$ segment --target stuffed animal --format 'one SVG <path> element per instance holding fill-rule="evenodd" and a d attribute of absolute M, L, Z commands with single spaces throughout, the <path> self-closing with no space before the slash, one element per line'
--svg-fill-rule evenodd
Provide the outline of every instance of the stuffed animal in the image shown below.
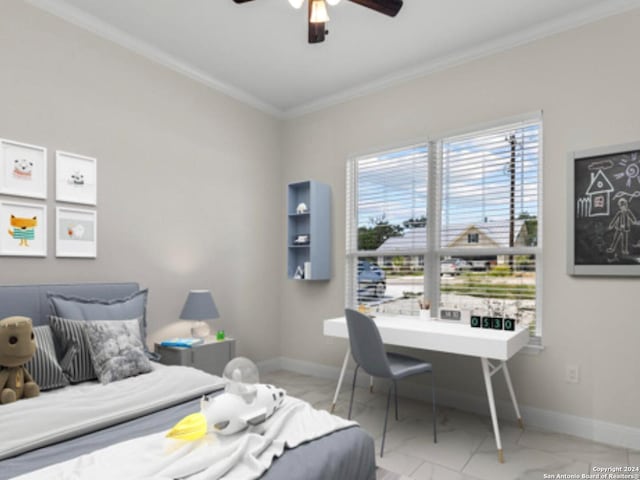
<path fill-rule="evenodd" d="M 209 433 L 215 432 L 216 434 L 229 435 L 239 432 L 250 426 L 255 426 L 265 421 L 283 404 L 285 391 L 271 385 L 257 384 L 251 393 L 242 395 L 228 391 L 215 397 L 202 397 L 200 413 L 192 414 L 184 418 L 165 435 L 169 438 L 184 440 L 196 440 Z"/>
<path fill-rule="evenodd" d="M 22 398 L 37 397 L 40 392 L 39 386 L 33 381 L 31 376 L 24 366 L 35 354 L 36 346 L 31 319 L 26 317 L 14 316 L 0 320 L 0 404 L 11 403 Z"/>
<path fill-rule="evenodd" d="M 215 397 L 203 397 L 201 401 L 201 409 L 199 413 L 192 414 L 184 418 L 170 430 L 166 436 L 174 439 L 191 441 L 199 439 L 209 433 L 214 433 L 222 435 L 231 435 L 241 431 L 248 427 L 255 427 L 273 415 L 278 408 L 282 406 L 285 399 L 286 392 L 282 389 L 269 385 L 256 383 L 259 379 L 257 366 L 250 360 L 243 357 L 237 357 L 229 362 L 225 368 L 223 376 L 228 382 L 225 388 L 225 392 Z"/>

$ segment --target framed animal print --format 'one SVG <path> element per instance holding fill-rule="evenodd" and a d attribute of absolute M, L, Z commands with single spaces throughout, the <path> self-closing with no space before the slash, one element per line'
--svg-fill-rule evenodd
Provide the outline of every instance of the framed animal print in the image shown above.
<path fill-rule="evenodd" d="M 7 256 L 32 256 L 45 257 L 47 253 L 47 209 L 46 205 L 7 201 L 2 200 L 0 204 L 0 255 Z"/>
<path fill-rule="evenodd" d="M 97 212 L 94 210 L 80 209 L 63 207 L 56 207 L 56 257 L 74 257 L 95 258 L 97 255 Z"/>
<path fill-rule="evenodd" d="M 96 205 L 97 201 L 97 159 L 85 156 L 61 151 L 56 151 L 56 200 L 66 202 L 92 205 Z"/>
<path fill-rule="evenodd" d="M 13 141 L 0 138 L 0 193 L 10 195 L 45 199 L 47 194 L 47 148 Z"/>

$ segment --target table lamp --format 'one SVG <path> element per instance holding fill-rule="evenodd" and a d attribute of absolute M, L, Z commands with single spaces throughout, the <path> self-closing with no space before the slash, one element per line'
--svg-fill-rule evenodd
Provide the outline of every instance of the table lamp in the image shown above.
<path fill-rule="evenodd" d="M 180 315 L 180 319 L 185 320 L 193 320 L 194 323 L 191 329 L 191 336 L 198 338 L 203 338 L 208 336 L 210 332 L 209 325 L 204 321 L 207 320 L 219 318 L 219 314 L 211 293 L 209 290 L 190 290 L 182 311 Z"/>

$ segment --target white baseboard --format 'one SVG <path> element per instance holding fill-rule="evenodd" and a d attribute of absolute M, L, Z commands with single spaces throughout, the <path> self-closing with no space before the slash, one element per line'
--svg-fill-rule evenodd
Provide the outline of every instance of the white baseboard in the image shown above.
<path fill-rule="evenodd" d="M 640 429 L 590 418 L 581 417 L 565 413 L 520 405 L 520 410 L 526 425 L 554 432 L 567 434 L 610 445 L 640 450 Z M 284 370 L 323 378 L 338 379 L 340 368 L 284 357 L 278 357 L 261 362 L 257 365 L 262 373 Z M 437 400 L 439 404 L 457 409 L 489 416 L 487 398 L 439 388 L 437 392 Z M 406 397 L 423 400 L 430 398 L 430 391 L 411 382 L 404 382 L 399 385 L 400 393 Z M 512 403 L 499 400 L 496 404 L 499 417 L 504 420 L 515 421 L 516 418 Z M 354 370 L 348 369 L 341 390 L 342 395 L 349 390 Z M 366 375 L 359 375 L 357 385 L 367 388 L 369 380 Z"/>

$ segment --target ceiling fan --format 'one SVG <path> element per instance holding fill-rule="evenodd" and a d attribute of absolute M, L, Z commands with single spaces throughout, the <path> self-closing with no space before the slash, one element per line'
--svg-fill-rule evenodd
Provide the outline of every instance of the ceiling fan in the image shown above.
<path fill-rule="evenodd" d="M 323 0 L 308 0 L 308 41 L 310 44 L 323 42 L 328 31 L 325 24 L 329 21 L 326 4 L 335 5 L 341 0 Z M 403 5 L 403 0 L 348 0 L 354 3 L 366 7 L 383 14 L 393 17 L 395 17 Z M 300 8 L 305 0 L 289 0 L 290 4 L 296 8 Z M 238 4 L 246 3 L 254 0 L 232 0 Z"/>

